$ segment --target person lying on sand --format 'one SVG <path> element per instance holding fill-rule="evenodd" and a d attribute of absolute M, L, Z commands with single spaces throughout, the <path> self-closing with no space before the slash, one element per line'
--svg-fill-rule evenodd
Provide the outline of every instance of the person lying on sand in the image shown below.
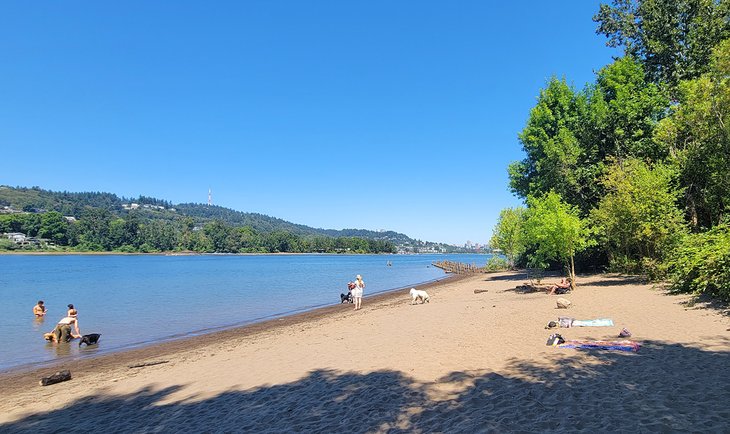
<path fill-rule="evenodd" d="M 570 289 L 570 279 L 563 277 L 559 283 L 552 285 L 548 288 L 548 295 L 558 295 L 567 293 Z"/>

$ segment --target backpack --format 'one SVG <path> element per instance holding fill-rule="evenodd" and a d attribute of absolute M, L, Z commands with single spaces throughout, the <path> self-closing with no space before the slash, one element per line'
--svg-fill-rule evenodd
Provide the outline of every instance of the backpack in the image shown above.
<path fill-rule="evenodd" d="M 556 333 L 549 336 L 546 343 L 547 346 L 556 346 L 560 344 L 565 343 L 565 339 L 559 334 Z"/>

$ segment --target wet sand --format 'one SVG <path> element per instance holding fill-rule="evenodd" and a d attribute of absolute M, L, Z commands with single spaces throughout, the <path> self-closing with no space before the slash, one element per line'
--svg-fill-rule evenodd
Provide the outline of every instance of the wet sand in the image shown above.
<path fill-rule="evenodd" d="M 577 291 L 565 297 L 574 303 L 570 310 L 555 309 L 556 296 L 514 290 L 526 280 L 522 273 L 467 276 L 427 286 L 432 303 L 412 306 L 406 290 L 365 298 L 362 311 L 352 311 L 352 305 L 340 305 L 236 329 L 94 358 L 71 361 L 39 370 L 1 374 L 0 432 L 102 431 L 133 432 L 355 432 L 673 431 L 730 431 L 730 317 L 718 308 L 688 304 L 689 297 L 670 295 L 634 279 L 610 275 L 582 276 Z M 557 329 L 567 339 L 613 339 L 626 326 L 642 346 L 638 352 L 590 351 L 546 347 L 546 322 L 565 315 L 579 319 L 612 318 L 616 326 Z M 71 369 L 73 380 L 46 387 L 38 385 L 39 378 L 61 369 Z"/>

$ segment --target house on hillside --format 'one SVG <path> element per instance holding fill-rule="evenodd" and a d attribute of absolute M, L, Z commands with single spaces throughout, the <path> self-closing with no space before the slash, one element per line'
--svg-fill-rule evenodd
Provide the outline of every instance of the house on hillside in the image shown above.
<path fill-rule="evenodd" d="M 12 232 L 14 233 L 3 233 L 2 236 L 10 240 L 16 244 L 23 245 L 28 244 L 28 238 L 25 234 L 21 233 L 16 233 Z"/>

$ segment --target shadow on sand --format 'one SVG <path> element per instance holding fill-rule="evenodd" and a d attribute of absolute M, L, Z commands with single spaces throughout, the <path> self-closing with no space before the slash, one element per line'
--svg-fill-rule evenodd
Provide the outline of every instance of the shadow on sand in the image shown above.
<path fill-rule="evenodd" d="M 242 391 L 232 390 L 210 398 L 175 401 L 170 395 L 185 389 L 181 385 L 158 390 L 144 388 L 133 394 L 121 396 L 101 394 L 80 399 L 66 408 L 29 416 L 14 423 L 0 425 L 0 432 L 135 432 L 354 432 L 456 432 L 613 431 L 630 432 L 639 431 L 726 432 L 730 427 L 730 353 L 650 341 L 637 353 L 597 351 L 586 357 L 576 357 L 575 350 L 555 349 L 553 366 L 541 366 L 517 360 L 506 370 L 510 375 L 485 372 L 455 372 L 431 384 L 418 383 L 400 372 L 390 371 L 356 374 L 319 370 L 296 382 Z M 443 387 L 453 393 L 441 399 L 433 399 L 434 388 Z"/>

